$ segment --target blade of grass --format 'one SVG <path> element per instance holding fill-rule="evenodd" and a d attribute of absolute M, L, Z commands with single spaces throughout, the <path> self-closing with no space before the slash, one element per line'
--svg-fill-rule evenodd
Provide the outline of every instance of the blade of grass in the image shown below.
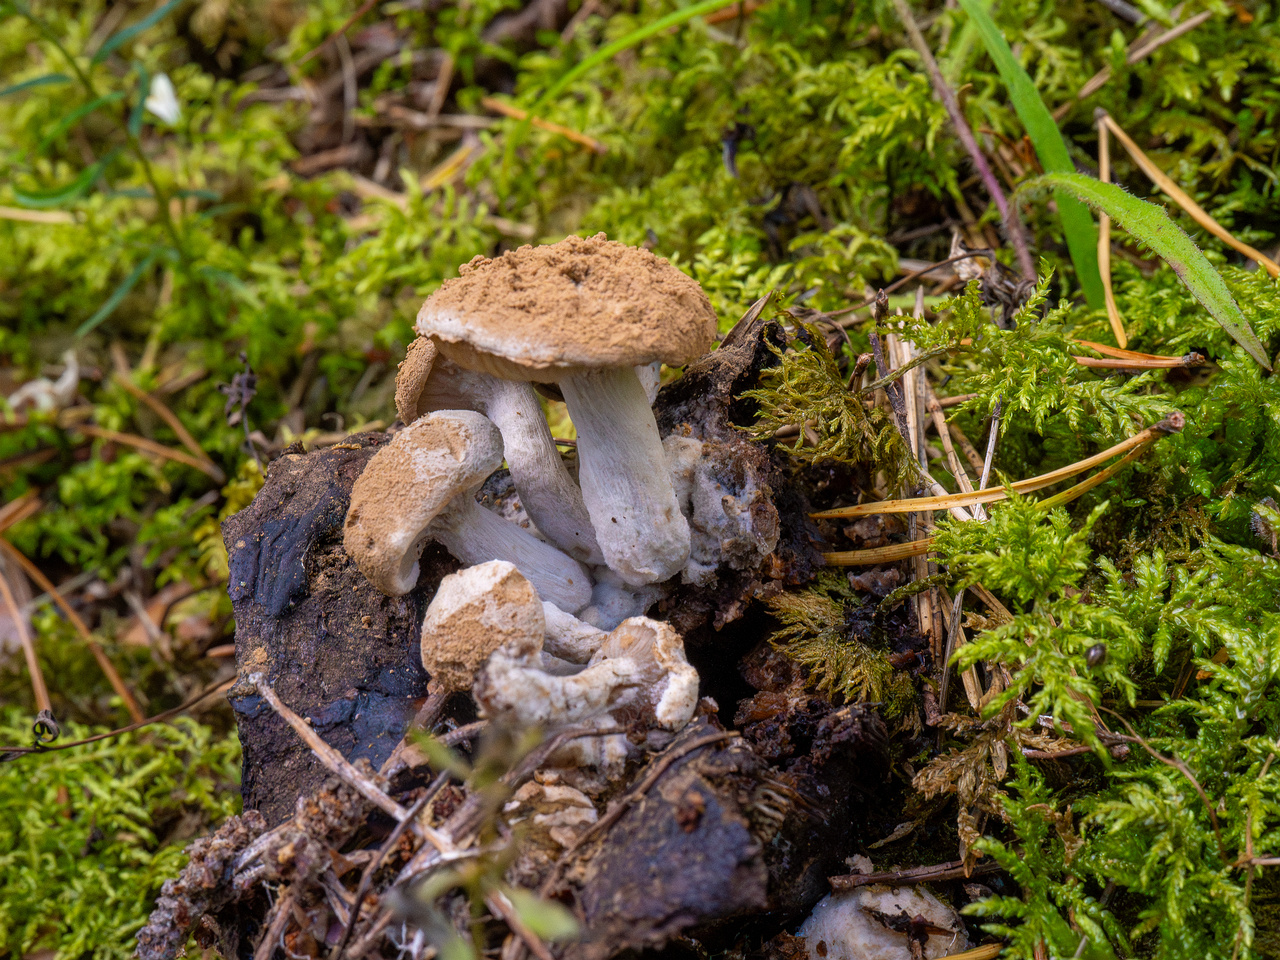
<path fill-rule="evenodd" d="M 1146 155 L 1109 114 L 1100 109 L 1096 115 L 1100 125 L 1106 127 L 1116 136 L 1132 159 L 1159 188 L 1167 194 L 1203 228 L 1260 265 L 1273 277 L 1280 276 L 1280 265 L 1251 246 L 1236 239 L 1189 196 Z"/>
<path fill-rule="evenodd" d="M 13 191 L 15 199 L 26 207 L 43 208 L 55 207 L 78 198 L 88 191 L 108 163 L 113 160 L 118 150 L 113 150 L 85 169 L 69 184 L 46 191 L 25 191 L 15 187 Z"/>
<path fill-rule="evenodd" d="M 631 32 L 624 36 L 600 48 L 565 73 L 544 92 L 529 110 L 529 118 L 524 123 L 529 123 L 538 116 L 543 108 L 582 75 L 621 52 L 634 46 L 650 37 L 700 16 L 711 13 L 738 2 L 738 0 L 702 0 L 704 1 L 673 12 Z"/>
<path fill-rule="evenodd" d="M 170 13 L 183 0 L 171 0 L 136 23 L 118 32 L 104 42 L 92 58 L 91 63 L 97 65 L 117 49 L 157 23 Z"/>
<path fill-rule="evenodd" d="M 1080 174 L 1053 173 L 1043 175 L 1024 184 L 1018 191 L 1029 193 L 1041 190 L 1065 190 L 1091 206 L 1107 213 L 1132 236 L 1149 247 L 1166 261 L 1196 298 L 1209 312 L 1224 330 L 1267 370 L 1272 369 L 1264 348 L 1236 303 L 1222 278 L 1188 236 L 1172 221 L 1161 207 L 1134 197 L 1118 187 Z"/>
<path fill-rule="evenodd" d="M 986 49 L 1009 91 L 1011 101 L 1034 146 L 1042 167 L 1048 172 L 1073 173 L 1075 168 L 1062 135 L 1030 77 L 1014 57 L 1006 41 L 985 9 L 975 0 L 958 0 L 976 27 Z M 1096 236 L 1092 218 L 1083 204 L 1066 194 L 1058 193 L 1055 198 L 1070 254 L 1081 287 L 1090 308 L 1103 307 L 1104 296 L 1097 258 Z"/>
<path fill-rule="evenodd" d="M 74 109 L 61 118 L 40 141 L 36 149 L 37 154 L 43 154 L 53 142 L 68 131 L 80 120 L 100 107 L 124 99 L 124 93 L 116 91 L 109 94 L 98 97 Z"/>
<path fill-rule="evenodd" d="M 81 338 L 93 330 L 109 317 L 138 282 L 142 276 L 154 263 L 157 256 L 153 253 L 145 258 L 121 283 L 112 294 L 91 317 L 84 321 L 75 331 L 75 337 Z"/>
<path fill-rule="evenodd" d="M 1128 347 L 1127 335 L 1115 302 L 1110 267 L 1110 217 L 1104 212 L 1099 215 L 1099 229 L 1097 253 L 1098 266 L 1104 289 L 1105 303 L 1109 322 L 1118 345 L 1122 350 Z M 1104 183 L 1110 183 L 1110 159 L 1109 142 L 1106 123 L 1098 122 L 1098 146 L 1099 180 Z"/>
<path fill-rule="evenodd" d="M 50 73 L 1 88 L 0 89 L 0 98 L 26 90 L 48 85 L 70 82 L 70 77 L 60 73 Z"/>

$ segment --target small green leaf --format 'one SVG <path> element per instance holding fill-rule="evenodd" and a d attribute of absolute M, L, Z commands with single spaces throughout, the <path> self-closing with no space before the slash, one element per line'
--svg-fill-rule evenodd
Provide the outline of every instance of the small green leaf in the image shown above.
<path fill-rule="evenodd" d="M 1271 369 L 1265 349 L 1249 325 L 1222 278 L 1188 236 L 1168 216 L 1163 208 L 1135 197 L 1116 186 L 1076 173 L 1050 173 L 1030 180 L 1019 189 L 1018 194 L 1047 189 L 1069 193 L 1090 206 L 1107 214 L 1132 236 L 1148 246 L 1168 263 L 1190 291 L 1226 332 L 1266 369 Z"/>
<path fill-rule="evenodd" d="M 74 333 L 78 339 L 86 335 L 106 320 L 138 282 L 142 276 L 152 265 L 156 258 L 156 254 L 152 253 L 147 256 L 121 283 L 112 294 L 93 315 L 81 324 Z"/>
<path fill-rule="evenodd" d="M 167 16 L 182 0 L 171 0 L 141 20 L 108 38 L 94 55 L 91 62 L 95 64 L 99 63 L 120 47 Z"/>
<path fill-rule="evenodd" d="M 579 928 L 574 916 L 561 904 L 541 898 L 527 890 L 503 886 L 502 891 L 510 902 L 521 922 L 542 940 L 551 941 L 570 939 L 578 934 Z"/>
<path fill-rule="evenodd" d="M 36 152 L 42 154 L 59 138 L 67 132 L 83 118 L 100 107 L 120 100 L 124 98 L 123 92 L 116 91 L 97 98 L 81 105 L 62 117 L 45 135 L 37 145 Z"/>
<path fill-rule="evenodd" d="M 56 207 L 82 196 L 92 185 L 108 162 L 113 159 L 117 151 L 113 150 L 93 164 L 83 170 L 77 178 L 67 185 L 46 191 L 26 191 L 15 187 L 13 191 L 15 199 L 23 206 L 34 208 L 47 208 Z"/>
<path fill-rule="evenodd" d="M 70 77 L 60 73 L 47 74 L 5 87 L 0 89 L 0 97 L 6 96 L 30 89 L 42 86 L 65 83 L 70 81 Z"/>
<path fill-rule="evenodd" d="M 1065 140 L 1030 77 L 1014 57 L 1006 41 L 985 9 L 975 0 L 960 0 L 961 5 L 977 28 L 985 47 L 1009 90 L 1011 101 L 1034 146 L 1042 167 L 1050 173 L 1075 173 L 1075 167 L 1070 158 Z M 1093 220 L 1085 206 L 1065 193 L 1056 193 L 1055 197 L 1072 261 L 1090 308 L 1101 309 L 1104 304 L 1104 291 L 1097 261 L 1097 233 Z"/>
<path fill-rule="evenodd" d="M 136 101 L 132 109 L 128 123 L 128 128 L 131 135 L 136 138 L 140 134 L 145 111 L 145 102 L 150 93 L 151 79 L 149 73 L 144 65 L 140 63 L 135 64 L 139 76 L 139 80 Z"/>

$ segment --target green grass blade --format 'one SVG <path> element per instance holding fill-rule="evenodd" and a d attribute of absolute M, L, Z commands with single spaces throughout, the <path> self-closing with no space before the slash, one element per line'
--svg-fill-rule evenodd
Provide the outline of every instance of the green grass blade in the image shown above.
<path fill-rule="evenodd" d="M 151 80 L 150 75 L 145 66 L 139 62 L 134 64 L 138 73 L 138 81 L 137 98 L 130 115 L 128 122 L 128 128 L 131 135 L 136 138 L 140 135 L 145 112 L 145 103 L 149 95 Z"/>
<path fill-rule="evenodd" d="M 125 95 L 121 92 L 117 91 L 100 97 L 79 106 L 61 118 L 46 134 L 39 143 L 36 150 L 37 154 L 43 154 L 51 144 L 68 131 L 78 122 L 86 116 L 104 105 L 121 100 Z"/>
<path fill-rule="evenodd" d="M 0 89 L 0 97 L 6 96 L 30 89 L 47 85 L 65 83 L 70 81 L 70 77 L 60 73 L 50 73 L 8 86 Z"/>
<path fill-rule="evenodd" d="M 113 150 L 104 157 L 83 170 L 78 177 L 69 184 L 46 191 L 24 191 L 17 187 L 13 188 L 14 198 L 23 206 L 31 208 L 52 208 L 78 198 L 88 190 L 101 173 L 106 164 L 113 160 L 118 150 Z"/>
<path fill-rule="evenodd" d="M 141 20 L 108 38 L 94 55 L 91 62 L 95 64 L 99 63 L 120 47 L 167 16 L 182 0 L 171 0 Z"/>
<path fill-rule="evenodd" d="M 620 38 L 600 48 L 564 74 L 545 91 L 530 110 L 530 119 L 538 115 L 541 109 L 578 78 L 599 64 L 610 59 L 620 52 L 638 44 L 649 37 L 694 18 L 711 13 L 741 1 L 737 0 L 703 0 L 703 2 L 675 11 Z"/>
<path fill-rule="evenodd" d="M 987 12 L 977 0 L 958 0 L 978 32 L 988 53 L 1009 90 L 1011 102 L 1031 140 L 1044 171 L 1052 173 L 1075 173 L 1075 168 L 1070 159 L 1066 143 L 1030 77 L 1014 57 L 1006 41 Z M 1086 207 L 1067 194 L 1055 195 L 1067 244 L 1082 290 L 1091 308 L 1100 309 L 1104 306 L 1104 292 L 1097 260 L 1097 234 L 1095 225 Z"/>
<path fill-rule="evenodd" d="M 80 325 L 75 332 L 75 337 L 80 338 L 86 335 L 106 320 L 138 282 L 146 270 L 150 268 L 156 259 L 156 255 L 152 253 L 138 264 L 94 314 Z"/>
<path fill-rule="evenodd" d="M 1078 173 L 1049 173 L 1033 179 L 1019 188 L 1019 193 L 1046 189 L 1069 194 L 1091 207 L 1105 213 L 1132 236 L 1149 247 L 1170 265 L 1190 291 L 1226 332 L 1266 369 L 1271 368 L 1265 349 L 1249 325 L 1222 278 L 1186 233 L 1171 220 L 1163 208 L 1133 196 L 1118 187 Z"/>

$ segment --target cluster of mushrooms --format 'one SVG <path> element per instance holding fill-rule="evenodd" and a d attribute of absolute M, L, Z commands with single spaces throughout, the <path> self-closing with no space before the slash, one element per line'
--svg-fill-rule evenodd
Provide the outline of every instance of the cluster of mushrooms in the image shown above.
<path fill-rule="evenodd" d="M 424 617 L 421 654 L 433 695 L 471 690 L 485 715 L 553 727 L 568 723 L 674 731 L 691 719 L 698 701 L 698 675 L 685 659 L 682 638 L 668 625 L 642 616 L 677 576 L 698 583 L 715 558 L 693 541 L 689 520 L 699 442 L 683 436 L 661 440 L 652 410 L 660 364 L 681 365 L 711 349 L 716 333 L 716 314 L 697 282 L 646 250 L 608 241 L 602 234 L 473 260 L 426 301 L 417 317 L 417 333 L 397 378 L 396 405 L 405 427 L 371 459 L 353 487 L 343 546 L 370 582 L 386 595 L 401 596 L 415 587 L 423 546 L 434 539 L 466 567 L 443 580 Z M 530 527 L 479 505 L 475 493 L 505 461 Z M 556 448 L 537 391 L 563 399 L 577 432 L 577 477 Z M 615 735 L 573 741 L 574 763 L 603 772 L 626 760 L 628 739 Z"/>

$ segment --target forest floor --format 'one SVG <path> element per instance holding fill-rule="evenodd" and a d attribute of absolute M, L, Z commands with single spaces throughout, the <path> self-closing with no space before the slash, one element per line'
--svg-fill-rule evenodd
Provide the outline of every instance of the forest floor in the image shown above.
<path fill-rule="evenodd" d="M 59 958 L 131 956 L 166 881 L 184 877 L 141 936 L 144 957 L 205 948 L 249 956 L 389 955 L 608 957 L 625 948 L 733 958 L 821 956 L 795 935 L 816 901 L 833 891 L 879 925 L 889 956 L 1126 957 L 1280 957 L 1280 390 L 1271 370 L 1280 349 L 1280 23 L 1268 2 L 872 3 L 861 0 L 516 0 L 0 2 L 0 800 L 0 955 Z M 721 346 L 685 368 L 665 367 L 654 411 L 662 436 L 697 440 L 704 473 L 755 505 L 752 553 L 713 558 L 711 579 L 670 585 L 648 612 L 680 631 L 706 700 L 681 732 L 640 742 L 616 783 L 564 793 L 549 742 L 478 728 L 470 696 L 453 697 L 428 742 L 407 729 L 427 697 L 416 632 L 437 585 L 457 564 L 433 547 L 401 608 L 371 597 L 337 530 L 358 471 L 399 428 L 395 382 L 422 302 L 473 258 L 598 233 L 665 258 L 701 284 L 718 319 Z M 236 593 L 237 544 L 264 533 L 262 590 Z M 543 402 L 570 464 L 576 432 L 562 401 Z M 382 779 L 324 750 L 379 763 L 424 750 Z M 664 864 L 656 888 L 625 887 L 634 863 Z M 890 910 L 868 898 L 909 888 L 933 899 Z M 488 507 L 511 509 L 501 476 L 484 489 Z M 529 837 L 535 814 L 572 830 Z M 319 655 L 308 623 L 335 620 Z"/>

